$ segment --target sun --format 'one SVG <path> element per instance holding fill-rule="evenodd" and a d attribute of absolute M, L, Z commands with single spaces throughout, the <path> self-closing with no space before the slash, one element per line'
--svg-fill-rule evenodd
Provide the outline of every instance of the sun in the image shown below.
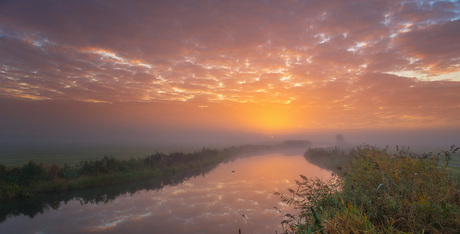
<path fill-rule="evenodd" d="M 249 107 L 242 113 L 244 117 L 245 121 L 249 125 L 248 127 L 259 131 L 272 133 L 289 131 L 295 128 L 297 123 L 297 117 L 293 110 L 291 106 L 278 104 L 266 104 L 264 105 L 254 105 Z"/>
<path fill-rule="evenodd" d="M 288 127 L 289 123 L 289 118 L 288 113 L 274 109 L 266 109 L 268 110 L 264 110 L 260 111 L 258 115 L 256 115 L 256 119 L 255 122 L 261 127 L 265 129 L 270 129 L 274 130 L 281 129 Z"/>

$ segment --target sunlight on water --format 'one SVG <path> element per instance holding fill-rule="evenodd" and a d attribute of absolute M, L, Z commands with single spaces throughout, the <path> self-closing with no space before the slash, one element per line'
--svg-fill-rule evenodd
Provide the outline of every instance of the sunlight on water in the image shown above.
<path fill-rule="evenodd" d="M 288 188 L 295 188 L 295 180 L 302 174 L 308 177 L 318 177 L 324 179 L 329 179 L 331 172 L 310 164 L 299 154 L 288 156 L 282 154 L 274 153 L 243 158 L 221 165 L 204 176 L 198 176 L 176 186 L 166 186 L 158 191 L 150 191 L 142 190 L 130 195 L 119 196 L 113 201 L 106 203 L 80 205 L 79 201 L 74 199 L 66 204 L 62 204 L 58 210 L 50 210 L 32 218 L 21 216 L 11 218 L 0 224 L 0 233 L 7 233 L 18 232 L 23 233 L 40 232 L 47 233 L 112 232 L 127 233 L 138 232 L 173 233 L 237 233 L 240 228 L 243 233 L 272 233 L 281 231 L 280 223 L 282 219 L 281 215 L 274 209 L 275 205 L 282 210 L 288 210 L 286 206 L 279 202 L 279 197 L 272 193 L 278 191 L 285 194 Z"/>

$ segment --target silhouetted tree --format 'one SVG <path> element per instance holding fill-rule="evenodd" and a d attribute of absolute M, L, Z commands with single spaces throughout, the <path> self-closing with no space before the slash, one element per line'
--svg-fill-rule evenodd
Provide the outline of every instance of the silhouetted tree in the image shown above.
<path fill-rule="evenodd" d="M 336 137 L 336 141 L 338 145 L 340 145 L 344 143 L 344 136 L 341 134 L 337 134 Z"/>

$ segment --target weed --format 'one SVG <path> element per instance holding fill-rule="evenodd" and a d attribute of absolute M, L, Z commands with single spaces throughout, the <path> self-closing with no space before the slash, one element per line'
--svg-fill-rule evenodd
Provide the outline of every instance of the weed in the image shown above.
<path fill-rule="evenodd" d="M 286 233 L 367 233 L 405 233 L 409 232 L 421 233 L 428 232 L 457 233 L 460 228 L 460 211 L 459 207 L 460 183 L 460 177 L 449 170 L 446 165 L 439 166 L 438 159 L 430 154 L 417 155 L 411 154 L 403 148 L 394 153 L 390 153 L 385 149 L 368 146 L 362 146 L 345 153 L 322 150 L 310 150 L 305 154 L 311 157 L 318 157 L 318 152 L 329 160 L 341 161 L 346 157 L 349 161 L 341 166 L 345 167 L 344 172 L 340 173 L 338 179 L 332 182 L 322 182 L 317 179 L 312 180 L 302 176 L 302 181 L 297 183 L 297 190 L 289 190 L 290 196 L 281 195 L 281 201 L 294 207 L 300 211 L 297 215 L 287 214 L 283 224 L 288 224 L 285 229 Z M 450 151 L 443 151 L 446 163 L 459 148 L 452 147 Z"/>
<path fill-rule="evenodd" d="M 22 166 L 7 166 L 0 164 L 0 200 L 16 197 L 27 196 L 32 196 L 38 193 L 80 189 L 90 187 L 117 184 L 144 178 L 165 175 L 172 175 L 184 170 L 192 170 L 197 168 L 213 166 L 230 159 L 234 156 L 243 152 L 254 152 L 269 149 L 271 148 L 263 145 L 243 145 L 245 146 L 227 148 L 222 150 L 216 150 L 204 148 L 200 151 L 196 151 L 192 153 L 174 152 L 168 154 L 162 153 L 157 153 L 141 158 L 136 159 L 132 158 L 123 160 L 105 156 L 99 160 L 86 160 L 81 162 L 75 166 L 70 166 L 65 163 L 62 167 L 54 164 L 50 165 L 38 164 L 32 161 Z"/>

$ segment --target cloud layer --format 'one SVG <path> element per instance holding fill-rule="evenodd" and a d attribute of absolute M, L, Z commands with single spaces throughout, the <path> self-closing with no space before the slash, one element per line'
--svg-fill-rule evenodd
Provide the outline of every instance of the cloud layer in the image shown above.
<path fill-rule="evenodd" d="M 1 1 L 0 10 L 0 97 L 7 99 L 94 102 L 118 104 L 137 103 L 172 106 L 185 110 L 196 109 L 202 111 L 183 111 L 179 116 L 185 113 L 206 112 L 224 116 L 233 111 L 256 116 L 257 120 L 245 120 L 239 115 L 231 116 L 235 121 L 267 129 L 343 127 L 458 126 L 460 112 L 460 3 L 456 1 L 362 1 L 356 0 L 334 1 L 267 1 L 260 1 L 26 1 Z M 268 114 L 267 120 L 259 120 Z"/>

